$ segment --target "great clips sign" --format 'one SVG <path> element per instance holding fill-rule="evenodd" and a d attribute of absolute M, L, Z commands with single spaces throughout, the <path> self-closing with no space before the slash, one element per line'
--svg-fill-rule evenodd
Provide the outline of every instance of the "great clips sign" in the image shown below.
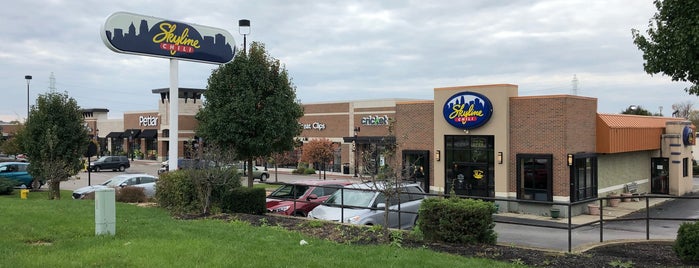
<path fill-rule="evenodd" d="M 179 22 L 124 12 L 116 12 L 108 17 L 101 30 L 102 40 L 109 49 L 119 53 L 133 54 L 180 59 L 208 63 L 226 63 L 232 60 L 235 50 L 235 43 L 231 34 L 225 30 L 221 29 Z"/>
<path fill-rule="evenodd" d="M 493 111 L 493 106 L 489 99 L 480 94 L 472 92 L 460 92 L 450 97 L 445 103 L 443 109 L 443 115 L 446 121 L 453 126 L 460 129 L 472 129 L 480 127 L 488 121 L 492 115 Z"/>

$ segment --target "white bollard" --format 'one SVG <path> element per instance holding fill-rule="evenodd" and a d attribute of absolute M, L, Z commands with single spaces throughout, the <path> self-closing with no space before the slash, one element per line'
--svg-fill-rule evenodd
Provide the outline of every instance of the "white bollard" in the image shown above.
<path fill-rule="evenodd" d="M 115 235 L 115 225 L 116 221 L 115 210 L 115 189 L 111 188 L 104 189 L 100 189 L 96 190 L 95 195 L 95 231 L 96 235 Z"/>

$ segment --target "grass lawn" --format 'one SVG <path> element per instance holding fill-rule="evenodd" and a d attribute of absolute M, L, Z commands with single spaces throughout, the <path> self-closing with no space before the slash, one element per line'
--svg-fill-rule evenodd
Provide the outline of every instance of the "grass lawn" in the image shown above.
<path fill-rule="evenodd" d="M 498 262 L 486 259 L 475 259 L 438 253 L 425 249 L 408 249 L 395 246 L 362 246 L 341 244 L 312 238 L 274 226 L 254 227 L 239 221 L 228 222 L 217 220 L 174 220 L 164 209 L 143 207 L 120 203 L 116 203 L 116 236 L 95 236 L 94 200 L 71 200 L 69 191 L 62 191 L 62 200 L 48 201 L 46 192 L 31 192 L 28 199 L 21 200 L 17 189 L 12 195 L 0 197 L 0 267 L 204 267 L 513 267 L 511 263 Z M 307 245 L 299 245 L 301 240 L 308 241 Z"/>

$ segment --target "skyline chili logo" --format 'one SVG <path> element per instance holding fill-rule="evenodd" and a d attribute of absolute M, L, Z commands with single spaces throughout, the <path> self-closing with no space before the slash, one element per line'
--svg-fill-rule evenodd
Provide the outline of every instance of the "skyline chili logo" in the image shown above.
<path fill-rule="evenodd" d="M 489 99 L 483 95 L 473 92 L 460 92 L 450 97 L 445 103 L 443 107 L 443 116 L 448 123 L 453 126 L 460 129 L 472 129 L 480 127 L 490 120 L 493 110 L 493 106 Z"/>
<path fill-rule="evenodd" d="M 230 33 L 222 29 L 180 22 L 125 12 L 116 12 L 108 17 L 101 31 L 102 40 L 107 47 L 113 51 L 121 53 L 180 59 L 199 62 L 219 64 L 228 62 L 232 60 L 236 51 L 235 42 Z"/>

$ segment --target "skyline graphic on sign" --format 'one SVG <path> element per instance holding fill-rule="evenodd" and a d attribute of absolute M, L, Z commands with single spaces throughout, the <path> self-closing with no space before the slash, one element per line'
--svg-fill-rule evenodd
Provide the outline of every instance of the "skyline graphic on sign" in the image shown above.
<path fill-rule="evenodd" d="M 488 98 L 480 94 L 472 92 L 462 92 L 454 95 L 446 101 L 443 107 L 443 115 L 446 121 L 451 125 L 460 129 L 471 129 L 479 127 L 486 123 L 491 117 L 493 110 L 492 104 Z"/>
<path fill-rule="evenodd" d="M 103 38 L 109 48 L 118 52 L 137 54 L 143 54 L 155 56 L 213 63 L 225 63 L 232 60 L 235 50 L 227 40 L 226 35 L 231 36 L 225 31 L 205 33 L 199 33 L 204 28 L 214 30 L 218 29 L 192 25 L 185 23 L 119 12 L 110 17 L 104 27 Z M 105 29 L 110 26 L 114 28 Z M 149 22 L 154 24 L 149 26 Z M 134 25 L 138 23 L 138 28 Z"/>

